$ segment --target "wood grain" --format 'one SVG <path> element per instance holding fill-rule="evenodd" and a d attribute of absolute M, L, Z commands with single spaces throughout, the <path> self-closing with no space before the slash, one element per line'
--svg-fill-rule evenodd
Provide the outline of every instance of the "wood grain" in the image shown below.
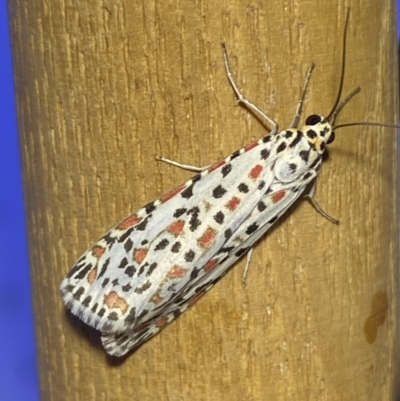
<path fill-rule="evenodd" d="M 235 99 L 224 72 L 220 43 L 226 41 L 234 74 L 244 93 L 285 128 L 291 121 L 306 71 L 312 61 L 317 63 L 304 113 L 329 113 L 338 88 L 346 2 L 314 2 L 282 0 L 166 1 L 125 0 L 44 2 L 19 0 L 9 3 L 29 239 L 42 400 L 278 400 L 311 400 L 394 401 L 398 395 L 399 365 L 397 195 L 398 184 L 396 130 L 371 127 L 354 127 L 338 130 L 319 180 L 316 197 L 327 212 L 340 219 L 340 226 L 332 225 L 303 200 L 255 249 L 246 289 L 240 285 L 244 262 L 239 262 L 207 296 L 170 326 L 121 363 L 108 359 L 90 331 L 66 314 L 59 292 L 60 281 L 80 254 L 107 229 L 139 207 L 187 179 L 191 173 L 156 162 L 155 157 L 161 155 L 194 165 L 208 165 L 264 134 L 265 128 L 243 108 L 235 107 Z M 394 1 L 366 0 L 351 5 L 344 93 L 360 84 L 362 91 L 342 112 L 339 123 L 363 120 L 395 123 L 398 108 L 395 10 Z"/>

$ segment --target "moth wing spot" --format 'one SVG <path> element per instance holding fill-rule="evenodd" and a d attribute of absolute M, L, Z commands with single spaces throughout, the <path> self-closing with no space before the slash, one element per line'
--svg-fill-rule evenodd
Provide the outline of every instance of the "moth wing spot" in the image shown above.
<path fill-rule="evenodd" d="M 286 193 L 284 190 L 281 190 L 277 192 L 272 195 L 272 199 L 273 203 L 277 203 L 278 202 L 284 198 Z"/>
<path fill-rule="evenodd" d="M 219 262 L 219 258 L 216 258 L 209 261 L 205 264 L 204 269 L 207 273 L 208 272 L 212 270 L 217 266 Z"/>
<path fill-rule="evenodd" d="M 182 266 L 174 265 L 171 270 L 168 272 L 167 277 L 169 279 L 181 278 L 185 276 L 187 273 L 187 269 L 180 267 Z"/>
<path fill-rule="evenodd" d="M 87 279 L 89 283 L 90 284 L 94 284 L 92 283 L 96 280 L 97 274 L 97 269 L 96 267 L 92 269 L 88 275 Z"/>
<path fill-rule="evenodd" d="M 104 302 L 108 307 L 109 309 L 114 308 L 120 309 L 122 313 L 125 313 L 128 307 L 128 305 L 127 301 L 123 298 L 118 296 L 118 295 L 115 291 L 111 291 L 110 293 L 104 296 Z"/>
<path fill-rule="evenodd" d="M 235 196 L 233 196 L 225 205 L 226 208 L 232 211 L 233 211 L 237 208 L 240 203 L 241 202 L 239 198 Z"/>
<path fill-rule="evenodd" d="M 133 260 L 140 264 L 143 262 L 147 255 L 148 251 L 148 249 L 144 248 L 138 248 L 134 250 L 133 255 Z"/>
<path fill-rule="evenodd" d="M 202 291 L 200 292 L 190 299 L 189 304 L 190 306 L 194 304 L 198 301 L 205 295 L 206 291 Z"/>
<path fill-rule="evenodd" d="M 98 245 L 96 245 L 92 247 L 92 253 L 94 257 L 98 259 L 105 253 L 106 250 L 107 249 Z"/>
<path fill-rule="evenodd" d="M 260 175 L 263 169 L 263 166 L 258 164 L 252 168 L 249 174 L 249 178 L 253 180 L 256 180 Z"/>
<path fill-rule="evenodd" d="M 172 234 L 176 237 L 181 233 L 184 227 L 185 223 L 185 221 L 183 220 L 179 220 L 177 221 L 172 223 L 167 229 L 168 232 Z"/>
<path fill-rule="evenodd" d="M 209 227 L 208 227 L 199 239 L 197 239 L 198 245 L 204 248 L 211 248 L 213 244 L 217 233 L 216 232 L 213 228 Z"/>
<path fill-rule="evenodd" d="M 117 227 L 117 229 L 122 230 L 124 230 L 132 227 L 133 226 L 138 224 L 142 219 L 135 214 L 133 214 L 120 223 Z"/>
<path fill-rule="evenodd" d="M 168 321 L 167 317 L 164 317 L 164 316 L 160 318 L 156 321 L 156 326 L 159 328 L 161 328 L 165 327 L 168 323 Z"/>
<path fill-rule="evenodd" d="M 166 194 L 161 197 L 159 199 L 161 203 L 163 203 L 170 199 L 180 192 L 186 188 L 186 185 L 184 184 L 181 185 L 175 188 Z"/>

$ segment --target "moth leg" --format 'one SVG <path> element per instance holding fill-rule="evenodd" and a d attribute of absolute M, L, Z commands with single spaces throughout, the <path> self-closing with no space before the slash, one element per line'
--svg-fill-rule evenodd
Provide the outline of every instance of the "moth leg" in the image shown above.
<path fill-rule="evenodd" d="M 247 253 L 246 258 L 246 264 L 244 272 L 242 278 L 242 286 L 245 287 L 246 285 L 246 281 L 248 272 L 250 265 L 252 255 L 254 248 L 253 246 L 252 249 L 251 247 Z"/>
<path fill-rule="evenodd" d="M 269 135 L 273 135 L 277 133 L 279 129 L 278 124 L 264 112 L 259 108 L 251 102 L 242 94 L 237 85 L 235 81 L 231 72 L 230 65 L 228 59 L 225 43 L 221 43 L 223 51 L 224 61 L 227 77 L 235 93 L 238 98 L 237 103 L 243 104 L 250 110 L 272 125 L 272 129 Z"/>
<path fill-rule="evenodd" d="M 314 197 L 315 190 L 316 186 L 316 181 L 314 181 L 310 190 L 305 196 L 305 197 L 309 199 L 311 203 L 314 207 L 320 214 L 331 222 L 335 224 L 339 224 L 339 220 L 338 220 L 331 216 L 321 208 L 321 207 L 317 202 Z"/>
<path fill-rule="evenodd" d="M 213 165 L 202 166 L 204 167 L 199 167 L 191 165 L 183 164 L 173 160 L 167 158 L 161 157 L 156 157 L 156 160 L 161 161 L 174 166 L 187 170 L 197 172 L 201 172 L 211 167 Z"/>
<path fill-rule="evenodd" d="M 307 72 L 305 80 L 300 96 L 295 113 L 294 117 L 289 127 L 290 128 L 297 128 L 299 123 L 305 98 L 310 80 L 312 72 L 316 64 L 312 63 Z"/>

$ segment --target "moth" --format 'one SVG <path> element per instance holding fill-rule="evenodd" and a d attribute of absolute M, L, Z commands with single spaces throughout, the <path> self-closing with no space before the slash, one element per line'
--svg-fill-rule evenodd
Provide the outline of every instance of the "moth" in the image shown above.
<path fill-rule="evenodd" d="M 61 295 L 66 306 L 75 315 L 102 333 L 102 342 L 107 354 L 121 356 L 137 348 L 185 311 L 215 284 L 239 258 L 247 254 L 247 262 L 243 280 L 245 280 L 254 245 L 283 214 L 301 197 L 307 197 L 320 213 L 334 223 L 339 223 L 323 211 L 314 198 L 315 185 L 327 146 L 332 143 L 338 128 L 358 124 L 385 125 L 376 123 L 354 123 L 335 125 L 335 119 L 342 108 L 361 88 L 356 88 L 341 102 L 345 60 L 346 37 L 348 12 L 344 30 L 341 81 L 337 97 L 331 112 L 326 116 L 312 115 L 306 118 L 304 127 L 298 128 L 302 107 L 314 65 L 308 70 L 293 121 L 288 129 L 280 131 L 277 123 L 242 95 L 232 75 L 225 46 L 222 44 L 225 67 L 228 79 L 240 103 L 269 123 L 272 128 L 270 133 L 240 149 L 213 165 L 198 169 L 161 158 L 165 162 L 199 171 L 191 179 L 135 212 L 109 231 L 80 257 L 61 283 Z"/>

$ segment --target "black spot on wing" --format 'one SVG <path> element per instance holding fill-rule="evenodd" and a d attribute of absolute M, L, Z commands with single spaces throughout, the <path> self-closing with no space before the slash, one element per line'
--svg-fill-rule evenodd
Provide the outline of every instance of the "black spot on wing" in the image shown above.
<path fill-rule="evenodd" d="M 129 312 L 125 319 L 125 322 L 128 324 L 134 323 L 136 318 L 136 308 L 134 307 L 132 307 Z"/>
<path fill-rule="evenodd" d="M 149 214 L 156 209 L 156 205 L 155 207 L 154 202 L 155 201 L 151 202 L 145 206 L 145 210 L 147 214 Z"/>
<path fill-rule="evenodd" d="M 187 262 L 191 262 L 193 261 L 195 256 L 195 252 L 193 250 L 189 250 L 189 251 L 185 253 L 184 258 Z"/>
<path fill-rule="evenodd" d="M 240 183 L 238 187 L 239 192 L 244 193 L 248 193 L 249 191 L 249 186 L 244 183 Z"/>
<path fill-rule="evenodd" d="M 149 280 L 141 286 L 136 287 L 134 291 L 135 293 L 140 294 L 141 294 L 145 291 L 151 287 L 151 285 L 152 285 L 150 281 Z"/>
<path fill-rule="evenodd" d="M 263 201 L 261 201 L 257 204 L 257 208 L 259 212 L 260 212 L 264 211 L 267 207 Z"/>
<path fill-rule="evenodd" d="M 165 248 L 169 243 L 170 242 L 166 239 L 162 239 L 155 247 L 154 250 L 157 251 L 165 249 Z"/>
<path fill-rule="evenodd" d="M 86 297 L 82 303 L 83 306 L 88 307 L 89 307 L 90 303 L 92 299 L 92 295 L 91 297 L 90 295 Z"/>
<path fill-rule="evenodd" d="M 108 258 L 104 263 L 98 276 L 97 279 L 100 279 L 105 273 L 110 262 L 110 258 Z"/>
<path fill-rule="evenodd" d="M 125 258 L 123 258 L 118 266 L 118 268 L 123 269 L 128 265 L 128 260 Z"/>
<path fill-rule="evenodd" d="M 232 165 L 231 164 L 227 164 L 223 166 L 221 170 L 222 176 L 225 177 L 230 173 L 232 169 Z"/>
<path fill-rule="evenodd" d="M 146 274 L 147 277 L 150 276 L 157 267 L 158 264 L 155 262 L 150 265 Z"/>
<path fill-rule="evenodd" d="M 232 160 L 240 155 L 240 150 L 236 150 L 238 151 L 233 152 L 230 157 L 231 161 Z"/>
<path fill-rule="evenodd" d="M 77 291 L 74 294 L 73 292 L 73 297 L 75 300 L 79 300 L 82 295 L 84 294 L 85 290 L 85 288 L 81 286 L 82 287 L 79 287 Z"/>
<path fill-rule="evenodd" d="M 262 190 L 265 186 L 265 181 L 263 180 L 261 181 L 260 182 L 257 188 L 258 190 Z"/>
<path fill-rule="evenodd" d="M 176 253 L 178 253 L 180 250 L 182 245 L 181 242 L 178 241 L 174 243 L 171 248 L 171 252 Z"/>
<path fill-rule="evenodd" d="M 134 227 L 139 231 L 143 231 L 145 230 L 148 223 L 148 218 L 145 219 L 141 222 Z"/>
<path fill-rule="evenodd" d="M 199 209 L 196 205 L 196 207 L 193 207 L 188 213 L 192 214 L 191 215 L 191 218 L 189 222 L 189 227 L 192 232 L 196 230 L 201 224 L 201 222 L 198 218 L 199 213 Z"/>
<path fill-rule="evenodd" d="M 183 215 L 187 210 L 186 208 L 178 208 L 180 209 L 176 209 L 173 215 L 173 217 L 177 218 Z"/>
<path fill-rule="evenodd" d="M 192 185 L 193 185 L 201 179 L 201 174 L 196 174 L 193 178 L 192 176 L 191 182 L 192 180 Z"/>
<path fill-rule="evenodd" d="M 233 234 L 231 229 L 227 229 L 226 231 L 225 229 L 224 235 L 226 239 L 229 239 L 232 235 Z"/>
<path fill-rule="evenodd" d="M 129 237 L 128 239 L 124 244 L 124 248 L 126 252 L 128 252 L 132 249 L 133 243 L 131 239 Z"/>
<path fill-rule="evenodd" d="M 235 254 L 236 257 L 240 257 L 241 256 L 248 251 L 249 247 L 244 247 L 246 248 L 240 248 Z"/>
<path fill-rule="evenodd" d="M 129 276 L 129 277 L 133 277 L 133 276 L 136 272 L 137 270 L 135 266 L 133 265 L 128 266 L 125 270 L 125 274 Z"/>
<path fill-rule="evenodd" d="M 125 239 L 129 237 L 136 226 L 135 227 L 131 227 L 123 234 L 119 237 L 119 241 L 121 242 L 125 241 Z"/>
<path fill-rule="evenodd" d="M 250 235 L 254 233 L 259 228 L 258 224 L 254 223 L 252 224 L 248 227 L 247 226 L 246 233 L 246 234 Z"/>
<path fill-rule="evenodd" d="M 222 224 L 224 220 L 225 217 L 223 212 L 220 211 L 218 212 L 214 215 L 214 219 L 218 224 Z"/>
<path fill-rule="evenodd" d="M 186 199 L 188 199 L 192 197 L 193 195 L 193 185 L 191 185 L 183 191 L 181 192 L 181 196 Z"/>
<path fill-rule="evenodd" d="M 81 270 L 80 270 L 82 266 L 79 266 L 75 265 L 71 270 L 66 277 L 68 278 L 72 276 L 78 271 L 80 272 L 75 276 L 75 278 L 80 280 L 86 277 L 87 273 L 91 270 L 93 266 L 92 264 L 88 264 Z"/>
<path fill-rule="evenodd" d="M 144 273 L 144 272 L 148 265 L 147 261 L 145 264 L 144 262 L 144 264 L 140 266 L 140 268 L 138 272 L 138 276 L 139 276 Z"/>
<path fill-rule="evenodd" d="M 107 317 L 108 319 L 113 321 L 117 321 L 119 318 L 118 314 L 115 311 L 110 313 L 109 314 Z"/>
<path fill-rule="evenodd" d="M 223 188 L 222 185 L 218 185 L 218 186 L 214 188 L 212 194 L 214 198 L 218 199 L 222 197 L 227 192 L 226 189 Z"/>
<path fill-rule="evenodd" d="M 271 152 L 267 149 L 266 148 L 262 149 L 260 153 L 261 157 L 261 159 L 265 160 L 269 157 L 270 153 Z"/>

